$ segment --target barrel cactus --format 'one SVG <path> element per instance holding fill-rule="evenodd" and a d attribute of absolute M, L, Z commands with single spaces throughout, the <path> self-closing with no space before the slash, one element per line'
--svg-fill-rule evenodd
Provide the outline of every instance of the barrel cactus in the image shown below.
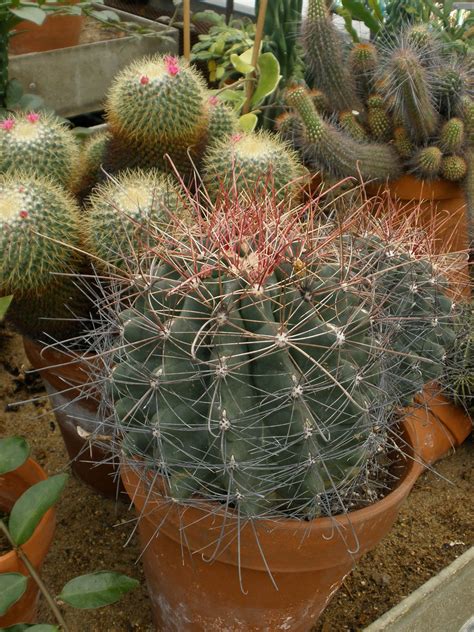
<path fill-rule="evenodd" d="M 180 502 L 220 501 L 246 519 L 275 514 L 304 518 L 330 512 L 340 500 L 339 494 L 358 485 L 378 450 L 385 445 L 390 415 L 398 405 L 409 403 L 425 381 L 441 373 L 444 346 L 449 344 L 451 301 L 445 297 L 443 285 L 428 260 L 415 254 L 401 241 L 396 243 L 367 231 L 361 235 L 352 222 L 341 228 L 294 222 L 278 205 L 254 207 L 243 219 L 238 200 L 233 208 L 216 208 L 199 231 L 191 226 L 188 236 L 164 249 L 167 261 L 154 261 L 135 280 L 133 299 L 118 307 L 108 341 L 111 368 L 103 382 L 103 392 L 125 458 L 131 457 L 146 478 L 152 469 L 163 478 L 165 497 Z M 167 234 L 154 234 L 162 248 L 167 242 Z M 110 329 L 110 304 L 104 316 Z"/>
<path fill-rule="evenodd" d="M 50 177 L 56 182 L 61 184 L 68 189 L 72 189 L 78 178 L 79 147 L 72 132 L 55 117 L 45 113 L 12 114 L 0 122 L 0 173 L 16 171 L 24 172 L 28 171 L 37 175 Z"/>
<path fill-rule="evenodd" d="M 170 177 L 155 170 L 144 171 L 138 170 L 129 170 L 122 173 L 95 188 L 89 199 L 84 228 L 86 248 L 100 267 L 118 266 L 123 268 L 130 264 L 130 258 L 139 256 L 139 251 L 150 247 L 148 238 L 154 226 L 161 224 L 166 226 L 172 217 L 181 216 L 184 222 L 186 218 L 186 209 L 175 184 Z"/>

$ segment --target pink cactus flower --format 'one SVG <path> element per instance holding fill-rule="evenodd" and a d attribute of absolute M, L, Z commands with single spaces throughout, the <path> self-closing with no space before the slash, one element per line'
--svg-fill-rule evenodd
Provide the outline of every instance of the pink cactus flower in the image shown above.
<path fill-rule="evenodd" d="M 24 219 L 28 218 L 29 214 L 28 212 L 29 211 L 23 210 L 19 212 L 19 214 L 20 218 Z"/>
<path fill-rule="evenodd" d="M 34 112 L 30 113 L 29 113 L 26 118 L 31 123 L 35 123 L 40 119 L 40 115 L 37 113 L 32 113 Z"/>
<path fill-rule="evenodd" d="M 218 98 L 214 95 L 213 95 L 209 97 L 209 104 L 212 106 L 216 106 L 219 102 Z"/>
<path fill-rule="evenodd" d="M 140 81 L 141 85 L 147 85 L 150 81 L 149 77 L 145 75 L 143 75 L 140 77 Z"/>
<path fill-rule="evenodd" d="M 166 68 L 168 73 L 172 76 L 178 75 L 179 71 L 178 58 L 173 56 L 166 56 L 165 59 Z"/>
<path fill-rule="evenodd" d="M 243 137 L 243 135 L 239 133 L 238 133 L 231 135 L 231 141 L 235 143 L 239 142 Z"/>
<path fill-rule="evenodd" d="M 0 128 L 6 131 L 10 131 L 14 127 L 15 123 L 14 119 L 9 118 L 0 122 Z"/>

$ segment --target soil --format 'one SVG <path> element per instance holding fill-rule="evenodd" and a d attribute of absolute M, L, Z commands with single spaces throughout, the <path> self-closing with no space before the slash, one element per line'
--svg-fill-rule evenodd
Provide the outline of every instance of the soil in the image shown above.
<path fill-rule="evenodd" d="M 124 37 L 126 34 L 114 27 L 107 26 L 90 17 L 84 17 L 80 35 L 79 44 L 86 44 L 103 41 Z"/>
<path fill-rule="evenodd" d="M 376 550 L 366 556 L 346 580 L 312 632 L 358 632 L 450 563 L 474 544 L 474 505 L 471 501 L 474 482 L 474 446 L 471 437 L 457 452 L 436 465 L 436 471 L 422 475 L 401 511 L 400 516 L 394 528 Z M 57 508 L 57 529 L 54 543 L 43 568 L 43 579 L 54 594 L 58 594 L 65 583 L 74 576 L 103 568 L 125 573 L 140 580 L 140 587 L 112 606 L 95 611 L 76 611 L 64 606 L 66 620 L 72 632 L 153 632 L 150 607 L 139 557 L 137 538 L 133 534 L 133 515 L 126 504 L 104 499 L 72 477 Z M 24 372 L 28 367 L 19 337 L 5 330 L 0 331 L 0 435 L 20 434 L 26 437 L 32 446 L 32 455 L 51 474 L 68 469 L 68 461 L 59 430 L 38 377 Z M 40 602 L 39 621 L 54 623 L 45 604 Z M 20 406 L 19 402 L 33 398 L 37 400 Z"/>

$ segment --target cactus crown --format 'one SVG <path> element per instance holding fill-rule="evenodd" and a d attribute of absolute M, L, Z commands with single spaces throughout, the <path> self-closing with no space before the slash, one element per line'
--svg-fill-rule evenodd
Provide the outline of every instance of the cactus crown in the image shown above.
<path fill-rule="evenodd" d="M 443 296 L 442 283 L 428 260 L 412 253 L 402 241 L 380 237 L 367 224 L 352 231 L 354 217 L 343 226 L 315 224 L 313 207 L 300 208 L 296 214 L 268 197 L 242 209 L 239 197 L 211 211 L 204 222 L 198 216 L 186 236 L 170 241 L 169 232 L 153 235 L 164 258 L 141 266 L 142 276 L 136 278 L 132 294 L 114 314 L 118 325 L 108 340 L 112 369 L 104 381 L 104 394 L 115 410 L 112 422 L 123 440 L 122 449 L 146 478 L 151 467 L 162 478 L 166 498 L 193 503 L 219 501 L 246 519 L 284 513 L 299 518 L 330 512 L 331 501 L 344 491 L 353 490 L 386 438 L 384 427 L 394 406 L 408 403 L 424 381 L 439 375 L 444 347 L 450 340 L 449 315 L 452 302 Z"/>

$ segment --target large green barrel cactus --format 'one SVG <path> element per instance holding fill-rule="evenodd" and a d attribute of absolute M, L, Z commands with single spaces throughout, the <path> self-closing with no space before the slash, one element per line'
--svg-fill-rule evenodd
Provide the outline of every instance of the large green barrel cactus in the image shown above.
<path fill-rule="evenodd" d="M 115 79 L 109 92 L 106 104 L 107 119 L 113 135 L 130 142 L 132 149 L 146 147 L 156 155 L 158 166 L 164 155 L 168 154 L 179 169 L 188 171 L 190 167 L 186 152 L 196 154 L 206 135 L 209 113 L 208 94 L 203 79 L 184 59 L 158 55 L 153 57 L 138 60 L 122 71 Z"/>
<path fill-rule="evenodd" d="M 68 189 L 73 189 L 79 174 L 78 162 L 79 156 L 79 147 L 73 134 L 66 126 L 53 116 L 43 113 L 12 114 L 0 122 L 0 173 L 5 173 L 10 171 L 29 172 L 42 176 L 50 177 L 56 182 L 61 184 Z"/>
<path fill-rule="evenodd" d="M 138 170 L 129 170 L 122 173 L 95 188 L 89 200 L 85 222 L 85 234 L 86 248 L 99 266 L 106 267 L 112 266 L 127 267 L 130 263 L 130 259 L 137 256 L 152 245 L 153 227 L 166 225 L 170 222 L 170 218 L 179 216 L 186 222 L 186 209 L 185 204 L 171 178 L 155 170 L 144 171 Z"/>
<path fill-rule="evenodd" d="M 221 193 L 226 195 L 234 186 L 245 195 L 253 197 L 262 193 L 273 194 L 279 199 L 297 194 L 301 187 L 301 178 L 304 170 L 300 164 L 296 153 L 284 142 L 274 135 L 267 132 L 249 133 L 241 132 L 210 146 L 204 158 L 203 172 L 203 179 L 207 189 L 214 198 Z M 294 183 L 293 187 L 287 185 Z"/>
<path fill-rule="evenodd" d="M 439 375 L 445 346 L 451 342 L 449 321 L 452 302 L 443 295 L 443 284 L 429 263 L 398 244 L 367 234 L 363 237 L 328 227 L 315 229 L 260 208 L 244 222 L 232 212 L 212 218 L 204 235 L 196 230 L 167 252 L 166 262 L 155 265 L 136 282 L 133 294 L 137 299 L 122 306 L 116 315 L 119 334 L 111 337 L 111 371 L 104 382 L 104 395 L 114 410 L 115 428 L 125 455 L 141 458 L 145 478 L 152 469 L 162 477 L 167 498 L 184 502 L 195 492 L 199 493 L 191 502 L 215 500 L 235 509 L 244 518 L 283 512 L 299 518 L 331 511 L 342 490 L 355 489 L 359 481 L 365 480 L 370 462 L 387 439 L 388 416 L 399 405 L 409 403 L 425 382 Z"/>

